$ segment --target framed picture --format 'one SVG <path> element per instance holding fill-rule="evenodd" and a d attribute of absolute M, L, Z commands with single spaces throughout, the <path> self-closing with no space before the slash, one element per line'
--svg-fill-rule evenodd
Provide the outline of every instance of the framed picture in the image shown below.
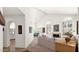
<path fill-rule="evenodd" d="M 54 26 L 54 30 L 55 32 L 59 32 L 59 24 L 55 25 Z"/>
<path fill-rule="evenodd" d="M 29 26 L 29 33 L 32 33 L 32 28 L 33 27 Z"/>
<path fill-rule="evenodd" d="M 65 29 L 66 25 L 66 22 L 63 22 L 63 26 Z"/>
<path fill-rule="evenodd" d="M 22 34 L 22 25 L 18 25 L 18 34 Z"/>

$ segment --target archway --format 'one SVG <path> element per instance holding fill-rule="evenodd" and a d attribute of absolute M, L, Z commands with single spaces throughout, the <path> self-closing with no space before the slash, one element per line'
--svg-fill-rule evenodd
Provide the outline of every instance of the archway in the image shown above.
<path fill-rule="evenodd" d="M 11 51 L 15 51 L 15 22 L 11 21 L 10 23 L 9 21 L 9 28 L 8 26 L 9 32 L 10 39 L 9 42 L 10 40 L 9 49 Z"/>
<path fill-rule="evenodd" d="M 15 34 L 15 23 L 13 22 L 11 22 L 9 26 L 9 29 L 10 33 L 9 31 L 10 35 L 10 39 L 14 39 L 15 37 L 14 38 Z"/>

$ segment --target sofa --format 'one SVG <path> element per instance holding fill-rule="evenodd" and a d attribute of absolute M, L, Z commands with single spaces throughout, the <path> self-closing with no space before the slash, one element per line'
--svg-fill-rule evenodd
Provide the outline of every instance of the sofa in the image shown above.
<path fill-rule="evenodd" d="M 42 36 L 38 36 L 36 40 L 38 40 L 36 41 L 38 42 L 27 49 L 31 52 L 54 52 L 55 50 L 55 45 L 54 38 L 52 38 L 48 37 L 44 35 Z"/>

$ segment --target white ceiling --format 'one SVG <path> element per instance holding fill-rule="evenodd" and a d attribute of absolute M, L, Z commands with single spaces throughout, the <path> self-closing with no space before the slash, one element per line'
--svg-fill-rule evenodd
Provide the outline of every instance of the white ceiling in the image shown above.
<path fill-rule="evenodd" d="M 38 7 L 36 8 L 43 12 L 49 14 L 77 14 L 77 8 L 75 7 Z M 8 15 L 25 15 L 16 7 L 4 7 L 3 9 L 3 13 L 5 16 Z"/>
<path fill-rule="evenodd" d="M 23 15 L 23 13 L 16 7 L 4 7 L 3 9 L 3 13 L 5 16 L 12 15 Z"/>
<path fill-rule="evenodd" d="M 77 7 L 38 7 L 38 9 L 39 9 L 43 12 L 49 14 L 77 14 Z"/>

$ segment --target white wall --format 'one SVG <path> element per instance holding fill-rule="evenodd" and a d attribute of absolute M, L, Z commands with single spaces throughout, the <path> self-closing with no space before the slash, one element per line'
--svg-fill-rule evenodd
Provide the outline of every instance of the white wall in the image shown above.
<path fill-rule="evenodd" d="M 4 26 L 0 25 L 0 52 L 4 51 L 3 50 L 3 27 Z M 0 10 L 3 15 L 3 9 L 4 8 L 0 7 Z"/>
<path fill-rule="evenodd" d="M 3 26 L 0 25 L 0 52 L 4 51 L 3 50 Z"/>
<path fill-rule="evenodd" d="M 26 39 L 25 43 L 25 47 L 28 47 L 30 43 L 31 43 L 34 38 L 33 37 L 33 33 L 29 33 L 29 26 L 32 26 L 33 31 L 36 27 L 36 22 L 35 21 L 40 19 L 42 16 L 43 15 L 44 15 L 42 12 L 35 8 L 29 8 L 31 7 L 27 8 L 26 7 L 24 8 L 19 8 L 25 15 L 25 41 Z"/>
<path fill-rule="evenodd" d="M 4 42 L 3 46 L 5 47 L 9 47 L 10 40 L 9 27 L 9 22 L 13 21 L 14 22 L 16 27 L 15 30 L 15 34 L 16 46 L 18 48 L 25 48 L 25 16 L 23 15 L 17 15 L 19 16 L 15 15 L 13 16 L 5 16 L 6 24 L 6 25 L 4 29 L 4 35 L 3 44 Z M 18 34 L 18 25 L 22 25 L 22 34 Z"/>
<path fill-rule="evenodd" d="M 52 26 L 52 33 L 53 31 L 53 25 L 58 24 L 59 24 L 59 32 L 62 33 L 62 23 L 66 16 L 67 17 L 72 17 L 74 21 L 75 19 L 76 21 L 76 17 L 78 16 L 74 15 L 70 15 L 60 14 L 46 14 L 42 16 L 41 19 L 37 20 L 36 21 L 38 27 L 46 27 L 47 23 L 50 22 Z"/>

